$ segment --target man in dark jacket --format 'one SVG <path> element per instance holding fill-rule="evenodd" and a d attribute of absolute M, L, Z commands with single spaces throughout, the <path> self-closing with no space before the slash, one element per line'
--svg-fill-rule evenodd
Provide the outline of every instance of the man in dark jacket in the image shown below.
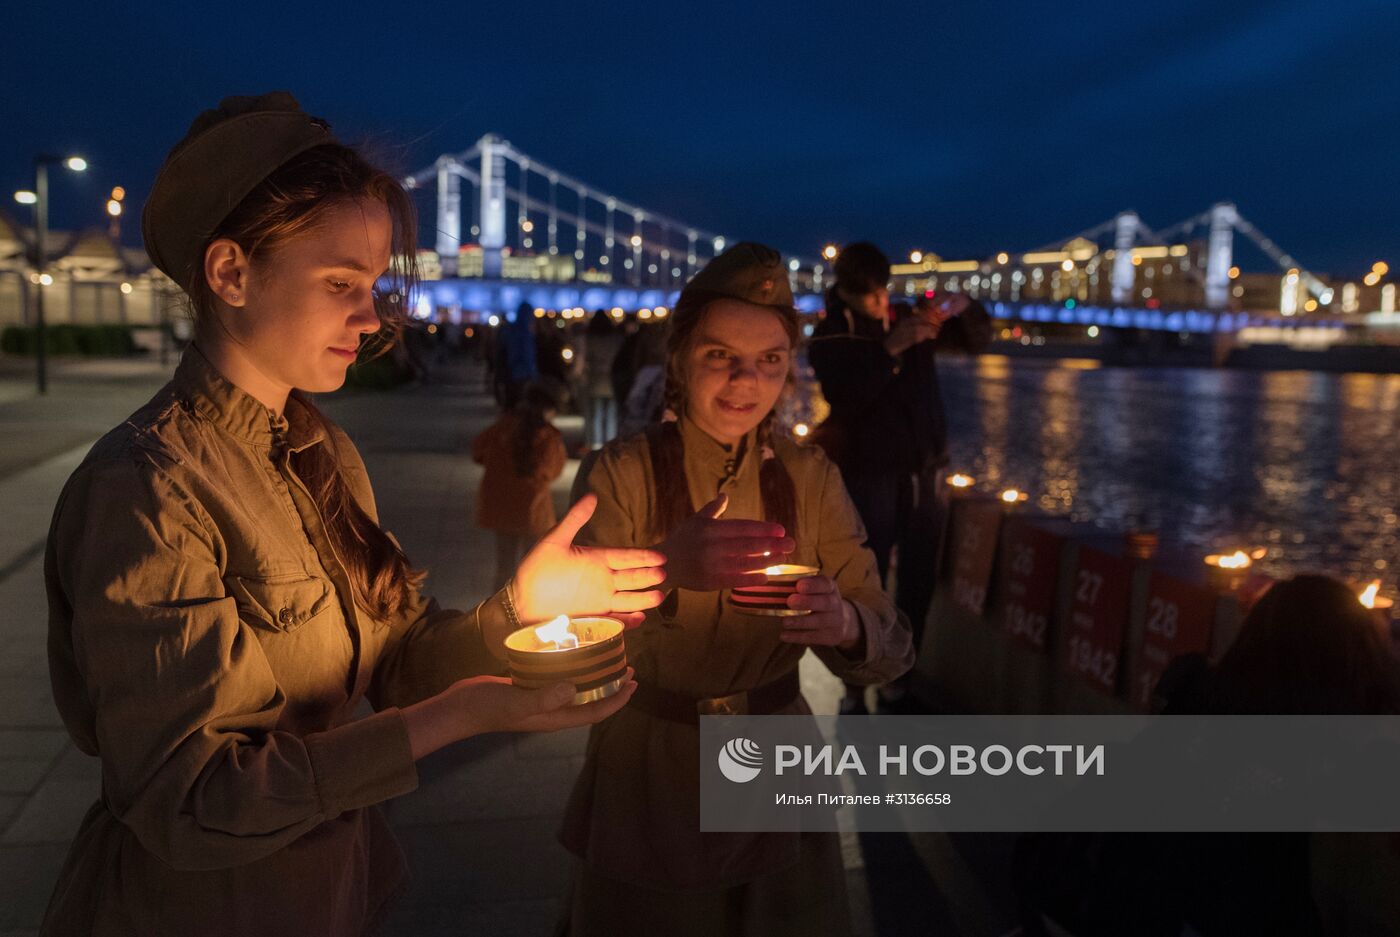
<path fill-rule="evenodd" d="M 917 651 L 931 601 L 943 516 L 942 468 L 947 464 L 947 427 L 936 370 L 936 354 L 950 349 L 972 353 L 985 349 L 991 338 L 991 320 L 983 306 L 958 293 L 922 298 L 913 306 L 889 303 L 889 261 L 875 245 L 863 242 L 847 246 L 835 260 L 835 285 L 827 292 L 825 316 L 815 329 L 808 356 L 832 412 L 815 436 L 838 467 L 866 526 L 869 546 L 876 556 L 882 578 L 887 577 L 893 548 L 898 548 L 900 574 L 896 586 L 896 604 L 912 621 Z M 882 705 L 900 709 L 905 693 L 903 683 L 880 689 Z M 863 688 L 849 686 L 842 713 L 864 713 Z"/>

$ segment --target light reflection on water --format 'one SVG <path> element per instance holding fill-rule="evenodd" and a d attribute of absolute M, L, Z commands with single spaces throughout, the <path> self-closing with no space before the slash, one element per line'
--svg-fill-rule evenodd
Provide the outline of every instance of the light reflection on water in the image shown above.
<path fill-rule="evenodd" d="M 1394 594 L 1400 572 L 1400 526 L 1397 522 L 1400 376 L 1151 368 L 1092 368 L 1081 364 L 987 357 L 940 359 L 941 380 L 950 427 L 951 470 L 968 471 L 987 491 L 1013 485 L 1029 492 L 1042 509 L 1117 531 L 1141 524 L 1161 530 L 1163 542 L 1207 550 L 1243 543 L 1269 546 L 1262 568 L 1275 576 L 1315 569 L 1364 581 L 1381 577 L 1384 590 Z"/>

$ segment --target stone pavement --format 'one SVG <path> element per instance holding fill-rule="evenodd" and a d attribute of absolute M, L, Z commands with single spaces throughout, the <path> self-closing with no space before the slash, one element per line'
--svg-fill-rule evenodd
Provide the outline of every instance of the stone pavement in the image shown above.
<path fill-rule="evenodd" d="M 49 396 L 40 399 L 33 391 L 32 361 L 0 357 L 0 937 L 35 934 L 72 833 L 99 790 L 98 764 L 72 747 L 51 702 L 45 653 L 46 611 L 42 582 L 42 550 L 52 506 L 65 479 L 97 437 L 147 400 L 174 368 L 154 361 L 55 362 Z M 583 755 L 584 729 L 549 735 L 490 735 L 469 740 L 421 761 L 419 789 L 386 807 L 410 860 L 413 881 L 384 930 L 387 935 L 550 934 L 568 881 L 570 860 L 555 838 L 560 812 Z M 383 524 L 399 538 L 415 565 L 430 570 L 427 588 L 446 607 L 468 608 L 489 592 L 493 551 L 489 536 L 471 523 L 479 470 L 469 459 L 470 441 L 495 415 L 479 373 L 459 360 L 442 369 L 431 382 L 388 393 L 341 393 L 320 400 L 326 411 L 352 435 L 364 456 L 374 483 Z M 1009 837 L 848 835 L 843 840 L 858 935 L 961 934 L 995 937 L 1011 928 L 1003 874 Z M 818 712 L 834 712 L 841 685 L 809 654 L 802 669 L 804 693 Z M 561 509 L 577 463 L 572 461 L 554 491 Z M 572 444 L 582 435 L 577 417 L 558 421 Z"/>

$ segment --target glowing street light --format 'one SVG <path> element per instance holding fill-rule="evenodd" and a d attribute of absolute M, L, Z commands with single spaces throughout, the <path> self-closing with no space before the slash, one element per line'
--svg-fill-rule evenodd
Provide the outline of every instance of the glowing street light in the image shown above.
<path fill-rule="evenodd" d="M 917 264 L 921 262 L 923 258 L 923 253 L 918 250 L 912 250 L 909 255 L 909 259 L 912 264 Z"/>
<path fill-rule="evenodd" d="M 17 203 L 28 205 L 34 205 L 37 201 L 37 196 L 35 192 L 28 190 L 19 190 L 14 193 L 14 198 Z"/>
<path fill-rule="evenodd" d="M 87 164 L 83 158 L 74 155 L 66 158 L 48 154 L 40 154 L 33 159 L 34 177 L 33 200 L 22 199 L 17 192 L 16 197 L 21 203 L 34 205 L 36 272 L 42 285 L 47 277 L 49 284 L 53 280 L 44 270 L 46 263 L 46 241 L 48 218 L 48 168 L 50 164 L 61 165 L 72 171 L 79 172 L 86 170 Z M 38 392 L 43 395 L 47 392 L 46 329 L 44 310 L 44 289 L 38 289 L 35 295 L 36 376 Z"/>
<path fill-rule="evenodd" d="M 828 261 L 833 261 L 837 256 L 839 251 L 836 245 L 828 243 L 830 244 L 825 245 L 822 251 L 822 257 Z"/>
<path fill-rule="evenodd" d="M 120 220 L 124 210 L 125 189 L 119 185 L 111 190 L 106 206 L 107 213 L 110 217 L 109 236 L 116 242 L 120 243 Z"/>

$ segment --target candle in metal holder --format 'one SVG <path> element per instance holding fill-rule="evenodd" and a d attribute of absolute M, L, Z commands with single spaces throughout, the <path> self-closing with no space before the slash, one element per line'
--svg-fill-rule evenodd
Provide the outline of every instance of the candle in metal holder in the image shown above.
<path fill-rule="evenodd" d="M 1029 496 L 1026 492 L 1013 488 L 1009 488 L 1002 491 L 999 496 L 1005 510 L 1011 510 L 1021 503 L 1027 501 Z"/>
<path fill-rule="evenodd" d="M 1205 557 L 1204 561 L 1208 568 L 1208 573 L 1211 583 L 1219 588 L 1230 590 L 1238 587 L 1243 581 L 1252 562 L 1251 557 L 1241 549 L 1229 554 L 1213 554 Z"/>
<path fill-rule="evenodd" d="M 578 705 L 606 698 L 618 692 L 626 678 L 627 666 L 622 623 L 617 619 L 605 617 L 583 617 L 571 619 L 561 615 L 545 625 L 522 628 L 508 636 L 505 643 L 510 674 L 514 685 L 531 688 L 539 688 L 562 682 L 574 682 L 576 692 L 573 703 Z"/>
<path fill-rule="evenodd" d="M 763 616 L 797 616 L 810 614 L 810 610 L 788 608 L 787 599 L 797 593 L 797 581 L 820 574 L 819 568 L 794 564 L 780 564 L 763 569 L 768 581 L 764 584 L 734 588 L 731 592 L 730 603 L 735 610 L 745 614 Z"/>
<path fill-rule="evenodd" d="M 964 473 L 955 473 L 948 476 L 945 480 L 946 485 L 952 494 L 957 495 L 963 494 L 971 490 L 977 480 L 973 477 Z"/>
<path fill-rule="evenodd" d="M 1250 569 L 1256 560 L 1262 559 L 1267 553 L 1267 548 L 1257 548 L 1247 552 L 1243 549 L 1237 549 L 1229 553 L 1211 554 L 1204 558 L 1210 582 L 1218 588 L 1229 590 L 1237 589 L 1250 575 Z"/>
<path fill-rule="evenodd" d="M 1388 632 L 1391 628 L 1394 609 L 1394 599 L 1379 595 L 1380 580 L 1374 580 L 1358 594 L 1358 598 L 1361 604 L 1372 613 L 1380 626 Z"/>

